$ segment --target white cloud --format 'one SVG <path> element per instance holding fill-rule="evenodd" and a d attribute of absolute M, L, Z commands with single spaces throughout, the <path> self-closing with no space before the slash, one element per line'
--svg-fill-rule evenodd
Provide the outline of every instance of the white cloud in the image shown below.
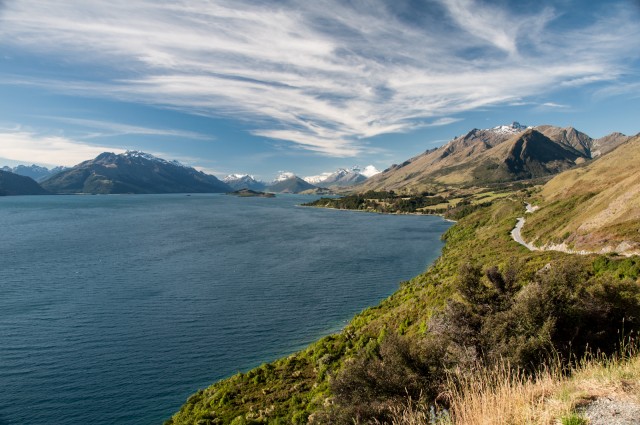
<path fill-rule="evenodd" d="M 30 132 L 17 129 L 13 130 L 0 130 L 0 157 L 16 163 L 37 164 L 48 166 L 72 166 L 96 156 L 105 151 L 109 152 L 122 153 L 124 149 L 115 149 L 111 147 L 97 146 L 72 140 L 64 137 L 54 136 L 45 136 Z"/>
<path fill-rule="evenodd" d="M 337 0 L 321 0 L 313 2 L 274 3 L 228 0 L 163 2 L 150 0 L 98 2 L 23 0 L 7 4 L 0 26 L 0 40 L 25 51 L 58 57 L 70 63 L 103 67 L 112 78 L 103 82 L 4 76 L 4 84 L 32 84 L 69 94 L 108 97 L 187 111 L 191 113 L 247 120 L 255 135 L 287 141 L 300 148 L 332 156 L 354 156 L 368 149 L 364 139 L 386 133 L 409 131 L 419 127 L 450 124 L 458 119 L 450 117 L 462 112 L 496 104 L 521 104 L 530 96 L 538 96 L 562 86 L 577 86 L 615 80 L 624 73 L 629 59 L 640 52 L 640 28 L 631 16 L 614 8 L 597 22 L 576 30 L 552 26 L 556 12 L 548 8 L 527 16 L 493 6 L 468 0 L 440 0 L 451 22 L 417 25 L 391 14 L 385 1 L 371 1 L 349 5 Z M 147 134 L 167 135 L 165 130 L 103 124 L 105 130 Z M 470 58 L 467 53 L 470 49 L 482 53 Z M 196 138 L 201 136 L 187 132 L 182 136 Z"/>
<path fill-rule="evenodd" d="M 191 131 L 155 128 L 131 125 L 107 121 L 63 117 L 45 116 L 44 118 L 50 119 L 56 121 L 72 124 L 76 126 L 97 130 L 103 130 L 103 132 L 94 132 L 82 138 L 89 138 L 108 137 L 124 135 L 147 135 L 158 136 L 177 137 L 198 140 L 213 140 L 214 137 Z"/>

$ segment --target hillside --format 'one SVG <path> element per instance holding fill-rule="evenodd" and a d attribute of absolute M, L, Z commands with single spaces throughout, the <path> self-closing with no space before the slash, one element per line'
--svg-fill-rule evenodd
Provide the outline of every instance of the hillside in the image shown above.
<path fill-rule="evenodd" d="M 69 169 L 63 171 L 42 182 L 42 186 L 50 192 L 71 194 L 76 193 L 111 194 L 134 193 L 138 194 L 161 193 L 211 193 L 232 191 L 230 187 L 213 176 L 206 174 L 172 161 L 167 161 L 145 153 L 134 151 L 128 151 L 124 154 L 104 153 L 91 160 L 83 162 Z"/>
<path fill-rule="evenodd" d="M 46 190 L 41 187 L 38 183 L 31 178 L 5 171 L 0 170 L 0 196 L 25 195 L 39 195 L 50 194 Z"/>
<path fill-rule="evenodd" d="M 531 128 L 514 123 L 510 126 L 500 126 L 484 130 L 474 129 L 464 135 L 455 138 L 440 148 L 433 149 L 392 167 L 366 181 L 357 187 L 359 191 L 376 190 L 391 190 L 414 193 L 436 190 L 445 186 L 479 186 L 551 176 L 608 151 L 629 138 L 617 133 L 595 140 L 571 127 L 565 128 L 542 126 Z"/>
<path fill-rule="evenodd" d="M 527 217 L 523 233 L 525 239 L 539 246 L 546 245 L 555 245 L 577 251 L 584 250 L 590 251 L 640 253 L 640 173 L 638 167 L 640 159 L 640 136 L 635 136 L 612 151 L 587 165 L 556 176 L 544 186 L 538 197 L 539 210 Z"/>
<path fill-rule="evenodd" d="M 587 346 L 608 353 L 616 351 L 623 325 L 626 333 L 640 331 L 640 324 L 628 318 L 640 314 L 640 261 L 610 256 L 575 256 L 549 251 L 530 251 L 511 240 L 509 234 L 522 210 L 528 192 L 522 191 L 505 198 L 489 202 L 465 215 L 445 234 L 446 245 L 440 258 L 424 273 L 401 285 L 397 292 L 379 304 L 360 313 L 339 333 L 323 338 L 302 351 L 219 382 L 192 395 L 167 424 L 290 423 L 340 424 L 365 423 L 391 423 L 395 415 L 411 401 L 428 405 L 448 402 L 442 395 L 448 384 L 448 371 L 459 370 L 466 373 L 479 367 L 491 368 L 505 361 L 531 375 L 548 360 L 550 352 L 563 362 L 575 355 L 581 356 Z"/>

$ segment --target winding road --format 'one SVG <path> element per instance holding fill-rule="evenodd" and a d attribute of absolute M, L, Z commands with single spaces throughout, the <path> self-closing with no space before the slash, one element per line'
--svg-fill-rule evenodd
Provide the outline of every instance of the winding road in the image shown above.
<path fill-rule="evenodd" d="M 518 243 L 526 247 L 531 251 L 535 251 L 540 250 L 532 244 L 528 243 L 522 238 L 521 231 L 523 226 L 525 222 L 525 217 L 519 217 L 515 226 L 511 233 L 512 238 Z M 532 213 L 538 209 L 538 206 L 533 206 L 527 202 L 526 207 L 526 213 Z"/>

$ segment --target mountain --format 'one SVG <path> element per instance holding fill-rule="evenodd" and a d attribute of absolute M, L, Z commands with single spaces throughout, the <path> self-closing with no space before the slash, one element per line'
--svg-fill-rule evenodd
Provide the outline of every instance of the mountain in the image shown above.
<path fill-rule="evenodd" d="M 36 181 L 29 177 L 23 176 L 10 172 L 0 170 L 0 196 L 15 195 L 42 195 L 49 193 L 41 187 Z"/>
<path fill-rule="evenodd" d="M 14 173 L 23 176 L 29 177 L 36 181 L 36 182 L 40 182 L 65 169 L 65 167 L 55 167 L 51 169 L 33 164 L 29 166 L 23 165 L 19 165 L 15 167 L 11 167 L 5 166 L 1 170 Z"/>
<path fill-rule="evenodd" d="M 585 157 L 594 158 L 607 153 L 619 145 L 632 138 L 621 133 L 615 132 L 598 139 L 593 139 L 584 133 L 577 130 L 572 127 L 560 128 L 547 125 L 542 125 L 534 128 L 555 142 L 556 142 L 575 149 L 582 153 Z"/>
<path fill-rule="evenodd" d="M 320 175 L 304 177 L 304 180 L 317 186 L 330 187 L 342 187 L 351 186 L 362 182 L 379 172 L 373 165 L 369 165 L 362 170 L 357 166 L 355 166 L 350 169 L 341 168 L 332 173 L 324 173 Z"/>
<path fill-rule="evenodd" d="M 368 178 L 380 173 L 380 172 L 376 167 L 372 165 L 367 165 L 364 169 L 360 170 L 360 174 L 361 174 Z"/>
<path fill-rule="evenodd" d="M 548 126 L 528 127 L 515 122 L 513 124 L 494 127 L 490 129 L 474 129 L 466 134 L 455 138 L 441 147 L 429 150 L 398 165 L 393 165 L 382 173 L 374 176 L 358 187 L 361 191 L 387 189 L 416 192 L 430 189 L 435 186 L 448 185 L 468 186 L 521 180 L 549 176 L 565 170 L 612 149 L 619 144 L 629 140 L 627 136 L 617 133 L 595 140 L 571 127 L 563 128 Z"/>
<path fill-rule="evenodd" d="M 596 157 L 600 155 L 604 155 L 614 149 L 618 146 L 630 140 L 633 136 L 627 136 L 619 132 L 615 132 L 608 135 L 598 139 L 594 139 L 591 149 L 592 157 Z"/>
<path fill-rule="evenodd" d="M 298 193 L 315 188 L 317 187 L 305 181 L 292 173 L 287 172 L 283 172 L 270 184 L 266 187 L 268 191 L 278 193 Z"/>
<path fill-rule="evenodd" d="M 640 253 L 640 174 L 637 167 L 640 162 L 640 135 L 636 135 L 606 154 L 586 165 L 563 173 L 555 177 L 546 184 L 540 194 L 539 208 L 535 213 L 527 215 L 523 233 L 526 240 L 539 246 L 553 245 L 561 249 L 628 253 L 633 252 Z"/>
<path fill-rule="evenodd" d="M 227 192 L 232 190 L 229 186 L 212 176 L 183 165 L 175 161 L 168 161 L 143 152 L 135 151 L 128 151 L 123 154 L 117 154 L 106 152 L 99 155 L 94 159 L 86 161 L 53 176 L 42 182 L 42 186 L 51 192 L 58 193 L 90 193 L 94 194 L 151 193 L 202 193 Z"/>
<path fill-rule="evenodd" d="M 231 187 L 235 191 L 243 189 L 248 189 L 256 191 L 262 191 L 266 188 L 266 184 L 264 182 L 256 180 L 253 176 L 246 174 L 233 174 L 225 176 L 222 181 Z"/>
<path fill-rule="evenodd" d="M 320 184 L 329 177 L 335 173 L 330 172 L 326 172 L 319 175 L 309 176 L 304 177 L 303 180 L 311 184 L 316 185 Z"/>

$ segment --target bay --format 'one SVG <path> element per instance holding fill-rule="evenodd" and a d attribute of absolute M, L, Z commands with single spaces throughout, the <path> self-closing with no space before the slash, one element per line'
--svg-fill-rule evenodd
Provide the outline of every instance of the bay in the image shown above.
<path fill-rule="evenodd" d="M 201 194 L 183 195 L 61 196 L 0 197 L 0 424 L 159 424 L 177 410 L 190 394 L 238 371 L 243 371 L 300 349 L 320 337 L 339 330 L 356 313 L 391 294 L 400 282 L 421 273 L 441 252 L 440 236 L 450 225 L 438 217 L 380 215 L 297 207 L 313 197 L 289 195 L 270 199 Z"/>

